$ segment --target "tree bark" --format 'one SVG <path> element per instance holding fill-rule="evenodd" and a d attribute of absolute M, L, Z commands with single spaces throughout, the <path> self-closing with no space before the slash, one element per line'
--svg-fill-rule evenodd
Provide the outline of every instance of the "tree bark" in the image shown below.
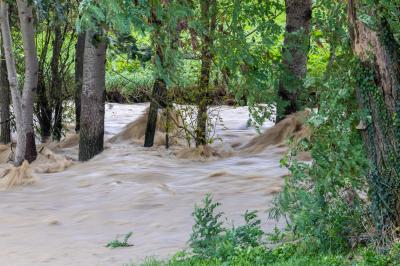
<path fill-rule="evenodd" d="M 34 31 L 32 6 L 28 2 L 27 0 L 17 0 L 21 29 L 24 50 L 25 68 L 25 77 L 22 98 L 22 108 L 24 132 L 26 136 L 26 140 L 25 159 L 31 162 L 35 160 L 37 155 L 33 123 L 33 110 L 34 94 L 36 90 L 38 82 L 38 62 L 35 42 Z"/>
<path fill-rule="evenodd" d="M 201 72 L 199 85 L 198 108 L 197 120 L 196 139 L 196 146 L 205 145 L 207 144 L 207 124 L 208 116 L 207 112 L 210 101 L 209 89 L 211 68 L 213 57 L 211 50 L 214 42 L 213 37 L 215 30 L 216 24 L 217 4 L 217 0 L 209 0 L 205 1 L 201 1 L 201 21 L 206 32 L 202 34 L 203 42 L 202 40 L 201 57 Z"/>
<path fill-rule="evenodd" d="M 144 147 L 152 147 L 154 143 L 154 139 L 155 135 L 157 122 L 158 112 L 159 107 L 165 108 L 166 106 L 164 99 L 166 95 L 166 86 L 165 82 L 161 79 L 157 79 L 154 84 L 153 89 L 151 103 L 150 105 L 148 117 L 146 129 Z"/>
<path fill-rule="evenodd" d="M 98 36 L 95 37 L 87 31 L 86 35 L 84 57 L 83 84 L 81 100 L 81 125 L 80 132 L 79 155 L 79 161 L 87 161 L 103 151 L 104 139 L 104 126 L 105 104 L 105 73 L 106 51 L 106 44 L 104 36 Z"/>
<path fill-rule="evenodd" d="M 361 128 L 367 155 L 371 163 L 371 167 L 368 173 L 368 179 L 372 206 L 371 210 L 375 220 L 378 235 L 385 241 L 398 237 L 399 233 L 397 229 L 400 225 L 400 158 L 399 154 L 400 148 L 400 69 L 400 48 L 384 16 L 374 16 L 377 20 L 377 31 L 372 30 L 358 18 L 359 0 L 349 0 L 349 25 L 353 52 L 360 62 L 360 66 L 357 76 L 357 97 L 361 109 L 368 111 L 371 118 L 365 121 L 365 127 Z M 368 10 L 368 12 L 375 12 L 378 10 Z"/>
<path fill-rule="evenodd" d="M 75 48 L 75 122 L 76 120 L 75 129 L 75 130 L 77 134 L 80 130 L 80 126 L 81 108 L 81 98 L 83 79 L 83 63 L 84 59 L 85 41 L 85 33 L 83 32 L 78 35 L 77 42 Z"/>
<path fill-rule="evenodd" d="M 0 121 L 1 125 L 0 130 L 0 143 L 7 144 L 11 142 L 11 128 L 10 105 L 10 90 L 7 75 L 7 69 L 3 50 L 1 47 L 2 53 L 1 52 L 0 73 Z"/>
<path fill-rule="evenodd" d="M 280 80 L 278 92 L 277 113 L 276 121 L 278 122 L 284 118 L 285 116 L 300 110 L 301 106 L 299 99 L 299 95 L 303 89 L 303 80 L 306 76 L 307 70 L 308 52 L 310 44 L 311 19 L 312 15 L 312 0 L 285 0 L 286 6 L 286 31 L 284 39 L 284 45 L 282 51 L 282 62 L 283 72 Z"/>

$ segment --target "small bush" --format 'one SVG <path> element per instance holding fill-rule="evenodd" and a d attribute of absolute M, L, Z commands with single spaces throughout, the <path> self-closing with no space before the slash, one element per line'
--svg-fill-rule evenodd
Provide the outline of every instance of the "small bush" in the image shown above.
<path fill-rule="evenodd" d="M 131 237 L 133 233 L 131 232 L 129 232 L 129 233 L 125 235 L 123 241 L 120 241 L 117 236 L 117 238 L 109 242 L 106 246 L 112 249 L 120 247 L 129 247 L 134 245 L 128 243 L 129 238 Z"/>
<path fill-rule="evenodd" d="M 207 195 L 203 201 L 203 207 L 196 205 L 193 214 L 192 214 L 195 220 L 195 224 L 193 227 L 193 231 L 189 242 L 194 254 L 198 257 L 203 258 L 210 258 L 216 256 L 217 243 L 221 233 L 225 230 L 222 226 L 221 220 L 223 213 L 221 212 L 216 212 L 216 210 L 220 205 L 220 203 L 213 203 L 210 195 Z"/>
<path fill-rule="evenodd" d="M 192 249 L 192 255 L 194 258 L 219 261 L 228 261 L 232 258 L 236 258 L 237 254 L 249 249 L 258 248 L 264 249 L 264 243 L 263 239 L 264 233 L 261 228 L 261 222 L 255 211 L 246 211 L 244 215 L 245 224 L 237 227 L 233 226 L 230 228 L 223 227 L 223 213 L 216 210 L 221 204 L 213 202 L 211 196 L 207 195 L 203 202 L 203 206 L 195 206 L 195 210 L 193 214 L 195 221 L 192 234 L 189 242 Z"/>

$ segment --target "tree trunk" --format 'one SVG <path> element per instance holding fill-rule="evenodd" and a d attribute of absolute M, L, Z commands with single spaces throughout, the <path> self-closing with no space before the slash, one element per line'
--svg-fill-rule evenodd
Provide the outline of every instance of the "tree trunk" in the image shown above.
<path fill-rule="evenodd" d="M 159 107 L 166 108 L 165 96 L 166 98 L 166 86 L 165 82 L 161 78 L 157 78 L 154 83 L 151 102 L 150 105 L 147 123 L 145 135 L 144 147 L 152 147 L 154 143 L 155 131 L 156 133 L 157 116 Z M 155 28 L 153 35 L 154 42 L 156 46 L 156 56 L 157 56 L 161 66 L 163 66 L 164 62 L 164 58 L 161 43 L 160 37 L 161 33 L 160 34 L 161 21 L 157 17 L 156 13 L 156 9 L 153 5 L 151 16 L 151 22 Z"/>
<path fill-rule="evenodd" d="M 12 48 L 12 41 L 8 13 L 8 4 L 1 0 L 0 6 L 1 20 L 1 28 L 3 40 L 4 52 L 7 68 L 8 78 L 11 92 L 16 124 L 17 134 L 17 145 L 15 155 L 15 165 L 21 165 L 25 158 L 30 162 L 36 159 L 36 150 L 33 126 L 33 94 L 37 84 L 37 60 L 33 24 L 32 8 L 26 1 L 18 0 L 17 2 L 21 27 L 22 37 L 24 49 L 25 65 L 25 81 L 23 90 L 21 95 L 19 88 L 15 60 Z"/>
<path fill-rule="evenodd" d="M 378 32 L 373 31 L 360 20 L 357 15 L 359 0 L 349 0 L 349 21 L 353 52 L 361 62 L 357 76 L 358 85 L 357 90 L 357 97 L 361 108 L 368 111 L 371 119 L 366 119 L 362 132 L 367 154 L 372 166 L 368 174 L 368 179 L 372 206 L 371 210 L 376 223 L 377 232 L 381 239 L 387 241 L 399 236 L 398 229 L 400 225 L 400 158 L 399 154 L 400 148 L 400 65 L 400 48 L 384 16 L 376 16 Z M 369 12 L 376 12 L 376 10 L 369 10 Z"/>
<path fill-rule="evenodd" d="M 13 44 L 12 46 L 11 32 L 9 22 L 9 8 L 7 3 L 3 0 L 0 4 L 1 31 L 3 39 L 4 54 L 6 61 L 8 78 L 12 99 L 16 124 L 17 136 L 17 144 L 15 158 L 15 164 L 19 165 L 23 162 L 25 154 L 26 144 L 26 136 L 24 132 L 23 124 L 22 107 L 22 98 L 20 93 L 17 75 L 16 66 L 14 55 L 12 50 Z"/>
<path fill-rule="evenodd" d="M 35 42 L 34 31 L 32 6 L 28 2 L 27 0 L 17 0 L 21 29 L 24 50 L 25 68 L 25 77 L 22 98 L 22 108 L 24 132 L 26 136 L 26 140 L 25 159 L 31 162 L 35 160 L 37 155 L 33 123 L 33 110 L 34 94 L 36 90 L 38 82 L 38 62 Z"/>
<path fill-rule="evenodd" d="M 86 36 L 84 56 L 83 84 L 81 100 L 81 121 L 79 151 L 79 161 L 87 161 L 103 151 L 104 139 L 104 126 L 105 104 L 105 73 L 106 51 L 106 44 L 104 35 L 96 38 L 87 31 Z M 93 42 L 99 39 L 101 40 L 96 43 Z"/>
<path fill-rule="evenodd" d="M 51 84 L 50 89 L 52 97 L 54 108 L 54 118 L 53 131 L 52 136 L 53 134 L 53 140 L 60 141 L 62 132 L 62 116 L 63 112 L 62 105 L 63 98 L 62 97 L 62 85 L 59 66 L 60 59 L 63 42 L 63 37 L 61 31 L 60 25 L 56 25 L 54 31 L 54 38 L 52 48 L 53 49 L 51 65 L 50 64 L 51 74 Z"/>
<path fill-rule="evenodd" d="M 7 75 L 7 69 L 5 60 L 4 56 L 4 52 L 1 53 L 0 72 L 0 121 L 1 125 L 0 130 L 0 143 L 7 144 L 11 142 L 11 123 L 10 118 L 10 90 Z"/>
<path fill-rule="evenodd" d="M 85 44 L 85 33 L 83 32 L 78 35 L 77 42 L 75 48 L 75 122 L 76 120 L 75 129 L 76 133 L 80 132 L 80 128 L 81 106 L 81 98 L 83 79 L 83 67 Z"/>
<path fill-rule="evenodd" d="M 305 78 L 307 71 L 308 52 L 310 44 L 311 18 L 312 16 L 312 0 L 285 0 L 286 6 L 286 31 L 284 39 L 284 45 L 282 51 L 282 63 L 283 71 L 278 90 L 277 115 L 276 121 L 278 122 L 283 119 L 286 115 L 299 111 L 301 104 L 299 100 L 299 95 L 303 89 L 303 79 Z"/>
<path fill-rule="evenodd" d="M 154 84 L 152 95 L 151 103 L 150 105 L 147 124 L 146 128 L 145 137 L 144 147 L 151 147 L 153 146 L 156 129 L 158 109 L 160 107 L 165 108 L 166 106 L 164 99 L 166 95 L 166 86 L 165 82 L 161 79 L 157 79 Z"/>
<path fill-rule="evenodd" d="M 210 79 L 211 68 L 213 57 L 211 50 L 213 46 L 213 35 L 215 30 L 216 24 L 217 4 L 216 0 L 208 0 L 206 1 L 201 1 L 201 19 L 203 26 L 206 30 L 206 32 L 202 34 L 203 42 L 202 40 L 201 57 L 201 71 L 199 87 L 198 108 L 197 121 L 196 140 L 196 146 L 205 145 L 207 144 L 207 124 L 208 116 L 207 112 L 210 99 L 209 87 Z"/>

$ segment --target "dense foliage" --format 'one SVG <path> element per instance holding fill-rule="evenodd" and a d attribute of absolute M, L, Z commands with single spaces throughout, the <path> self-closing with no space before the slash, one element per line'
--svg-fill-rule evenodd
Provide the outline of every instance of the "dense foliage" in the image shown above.
<path fill-rule="evenodd" d="M 309 241 L 293 242 L 289 242 L 283 239 L 284 236 L 278 231 L 272 234 L 265 236 L 260 228 L 260 222 L 255 212 L 246 212 L 245 216 L 245 224 L 239 227 L 223 228 L 222 223 L 222 215 L 217 209 L 221 204 L 213 202 L 209 195 L 203 200 L 203 206 L 196 206 L 193 215 L 195 219 L 195 223 L 190 243 L 193 248 L 191 252 L 185 251 L 178 253 L 168 261 L 163 261 L 155 259 L 149 259 L 141 265 L 149 266 L 168 265 L 172 266 L 177 265 L 187 266 L 198 265 L 283 265 L 291 266 L 292 265 L 368 265 L 395 265 L 400 263 L 399 250 L 399 246 L 395 245 L 387 254 L 383 255 L 377 253 L 371 248 L 361 248 L 353 251 L 348 254 L 333 252 L 320 253 L 318 247 L 310 245 Z"/>

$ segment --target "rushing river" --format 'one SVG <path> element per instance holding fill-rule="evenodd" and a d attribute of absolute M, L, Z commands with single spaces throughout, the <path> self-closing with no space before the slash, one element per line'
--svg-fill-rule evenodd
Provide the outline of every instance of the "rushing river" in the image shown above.
<path fill-rule="evenodd" d="M 164 258 L 187 246 L 193 223 L 192 212 L 195 203 L 199 203 L 207 193 L 211 193 L 216 200 L 222 203 L 221 209 L 229 219 L 227 223 L 241 224 L 243 220 L 241 215 L 247 210 L 258 210 L 265 230 L 270 230 L 275 226 L 275 222 L 268 219 L 267 209 L 274 195 L 283 183 L 283 177 L 288 172 L 278 166 L 282 151 L 274 148 L 258 154 L 235 153 L 230 157 L 205 161 L 195 161 L 188 159 L 179 159 L 174 154 L 177 148 L 166 149 L 160 146 L 148 149 L 136 144 L 121 143 L 107 145 L 106 150 L 87 163 L 77 163 L 63 172 L 50 174 L 34 174 L 39 179 L 34 185 L 15 188 L 0 192 L 0 266 L 13 265 L 121 265 L 126 263 L 142 261 L 145 257 L 154 255 Z M 215 145 L 221 149 L 231 149 L 230 144 L 239 142 L 245 143 L 257 134 L 254 128 L 247 128 L 248 113 L 247 108 L 222 107 L 221 112 L 224 124 L 218 127 L 217 133 L 224 141 Z M 148 105 L 144 104 L 125 105 L 107 104 L 105 128 L 108 138 L 121 131 L 125 125 L 140 116 Z M 129 242 L 134 245 L 127 248 L 111 249 L 104 247 L 112 238 L 129 232 L 134 232 Z M 60 152 L 73 158 L 77 158 L 77 146 Z M 263 127 L 267 128 L 273 125 L 270 121 Z"/>

